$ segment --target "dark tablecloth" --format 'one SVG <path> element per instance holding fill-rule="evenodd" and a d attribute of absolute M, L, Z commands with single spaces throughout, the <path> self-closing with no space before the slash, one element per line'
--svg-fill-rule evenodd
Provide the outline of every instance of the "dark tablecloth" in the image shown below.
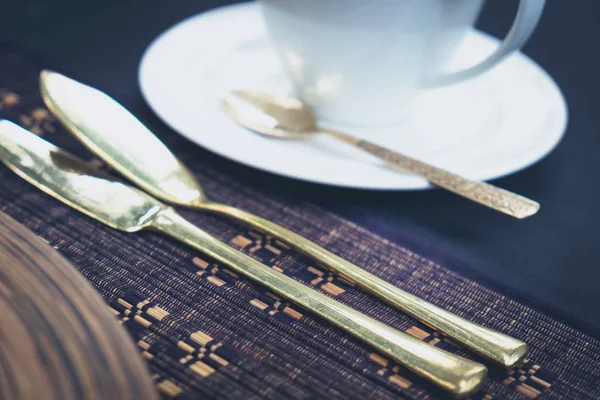
<path fill-rule="evenodd" d="M 5 167 L 0 166 L 0 208 L 54 246 L 91 282 L 137 345 L 163 398 L 177 399 L 208 398 L 245 400 L 249 398 L 295 399 L 402 398 L 421 399 L 447 397 L 436 388 L 339 329 L 195 251 L 152 232 L 128 234 L 110 228 L 78 212 L 36 189 Z M 506 371 L 487 363 L 490 372 L 480 392 L 472 396 L 473 400 L 536 398 L 587 399 L 600 397 L 600 342 L 545 313 L 539 307 L 529 306 L 458 273 L 461 264 L 413 236 L 401 236 L 395 244 L 323 209 L 292 196 L 275 194 L 270 190 L 257 190 L 252 184 L 219 169 L 216 160 L 203 157 L 203 151 L 166 129 L 155 131 L 200 180 L 211 199 L 244 209 L 287 227 L 395 285 L 470 320 L 526 341 L 531 349 L 524 364 Z M 310 260 L 303 259 L 278 241 L 234 223 L 205 213 L 181 210 L 190 221 L 216 237 L 281 272 L 391 326 L 439 348 L 471 358 L 478 357 L 406 315 L 391 308 L 341 278 L 326 271 Z M 41 66 L 17 51 L 0 49 L 0 118 L 10 119 L 49 141 L 88 160 L 91 166 L 110 172 L 109 168 L 87 151 L 55 120 L 42 103 L 37 78 Z"/>

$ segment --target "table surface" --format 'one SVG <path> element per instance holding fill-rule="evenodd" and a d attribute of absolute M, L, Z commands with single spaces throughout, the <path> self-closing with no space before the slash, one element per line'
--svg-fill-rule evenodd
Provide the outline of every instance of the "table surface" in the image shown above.
<path fill-rule="evenodd" d="M 201 156 L 210 157 L 219 168 L 273 192 L 295 195 L 318 204 L 363 226 L 393 241 L 405 236 L 408 232 L 464 262 L 463 273 L 514 296 L 533 302 L 595 336 L 600 336 L 600 300 L 597 238 L 600 218 L 594 208 L 600 205 L 600 186 L 598 182 L 600 167 L 600 145 L 598 103 L 594 96 L 600 89 L 600 54 L 593 38 L 600 37 L 600 3 L 596 0 L 580 0 L 573 2 L 549 0 L 542 22 L 523 51 L 545 68 L 555 79 L 563 91 L 569 107 L 569 124 L 565 138 L 555 151 L 539 163 L 517 174 L 497 180 L 495 184 L 537 200 L 543 205 L 539 214 L 525 221 L 516 221 L 442 191 L 384 193 L 331 188 L 289 180 L 241 166 L 206 152 Z M 143 101 L 137 85 L 137 69 L 140 58 L 149 42 L 167 28 L 188 16 L 231 2 L 223 0 L 179 0 L 172 2 L 153 0 L 23 0 L 3 4 L 0 42 L 8 42 L 38 57 L 48 66 L 108 92 L 128 107 L 152 128 L 168 131 Z M 479 28 L 501 38 L 508 29 L 516 8 L 516 0 L 489 2 L 478 24 Z"/>

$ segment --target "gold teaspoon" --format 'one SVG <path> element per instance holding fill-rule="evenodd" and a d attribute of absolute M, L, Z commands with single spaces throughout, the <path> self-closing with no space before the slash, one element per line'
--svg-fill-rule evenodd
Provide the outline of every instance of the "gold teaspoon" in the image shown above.
<path fill-rule="evenodd" d="M 229 92 L 223 99 L 223 109 L 237 122 L 248 129 L 269 137 L 292 139 L 299 139 L 316 134 L 325 134 L 359 148 L 383 160 L 388 167 L 412 173 L 423 177 L 433 184 L 488 207 L 518 219 L 523 219 L 535 214 L 540 208 L 540 204 L 532 200 L 484 182 L 473 181 L 367 141 L 360 139 L 339 131 L 320 128 L 312 111 L 309 107 L 297 99 L 273 96 L 262 92 L 237 90 Z"/>

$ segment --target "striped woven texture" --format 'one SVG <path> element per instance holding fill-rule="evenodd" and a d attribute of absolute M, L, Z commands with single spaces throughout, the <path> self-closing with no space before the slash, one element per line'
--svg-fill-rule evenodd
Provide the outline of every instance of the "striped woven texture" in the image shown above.
<path fill-rule="evenodd" d="M 106 227 L 47 196 L 0 165 L 0 208 L 53 245 L 92 283 L 137 344 L 163 398 L 180 399 L 203 398 L 236 399 L 268 398 L 273 399 L 408 399 L 445 398 L 445 394 L 333 326 L 274 295 L 200 254 L 155 233 L 124 234 Z M 213 169 L 188 142 L 171 132 L 157 132 L 169 147 L 190 167 L 212 199 L 248 210 L 292 229 L 393 284 L 464 317 L 529 342 L 532 351 L 523 366 L 507 371 L 490 365 L 490 375 L 482 389 L 473 399 L 591 399 L 600 397 L 600 342 L 530 307 L 494 291 L 416 253 L 381 238 L 315 206 L 287 198 L 274 197 Z M 228 221 L 198 212 L 181 210 L 189 220 L 224 241 L 280 271 L 398 329 L 438 347 L 474 358 L 442 336 L 307 260 L 301 258 L 278 241 Z M 17 53 L 5 50 L 0 55 L 0 118 L 7 118 L 104 169 L 109 169 L 86 151 L 57 123 L 44 106 L 36 84 L 40 66 Z"/>

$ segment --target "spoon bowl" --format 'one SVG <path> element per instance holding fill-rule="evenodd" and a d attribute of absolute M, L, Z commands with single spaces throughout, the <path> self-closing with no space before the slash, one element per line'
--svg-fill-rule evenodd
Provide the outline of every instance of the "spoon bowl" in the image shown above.
<path fill-rule="evenodd" d="M 318 132 L 317 119 L 311 109 L 305 104 L 297 99 L 285 97 L 279 97 L 260 92 L 236 90 L 227 93 L 223 98 L 223 108 L 232 118 L 245 127 L 257 133 L 271 137 L 289 139 L 302 139 Z"/>

